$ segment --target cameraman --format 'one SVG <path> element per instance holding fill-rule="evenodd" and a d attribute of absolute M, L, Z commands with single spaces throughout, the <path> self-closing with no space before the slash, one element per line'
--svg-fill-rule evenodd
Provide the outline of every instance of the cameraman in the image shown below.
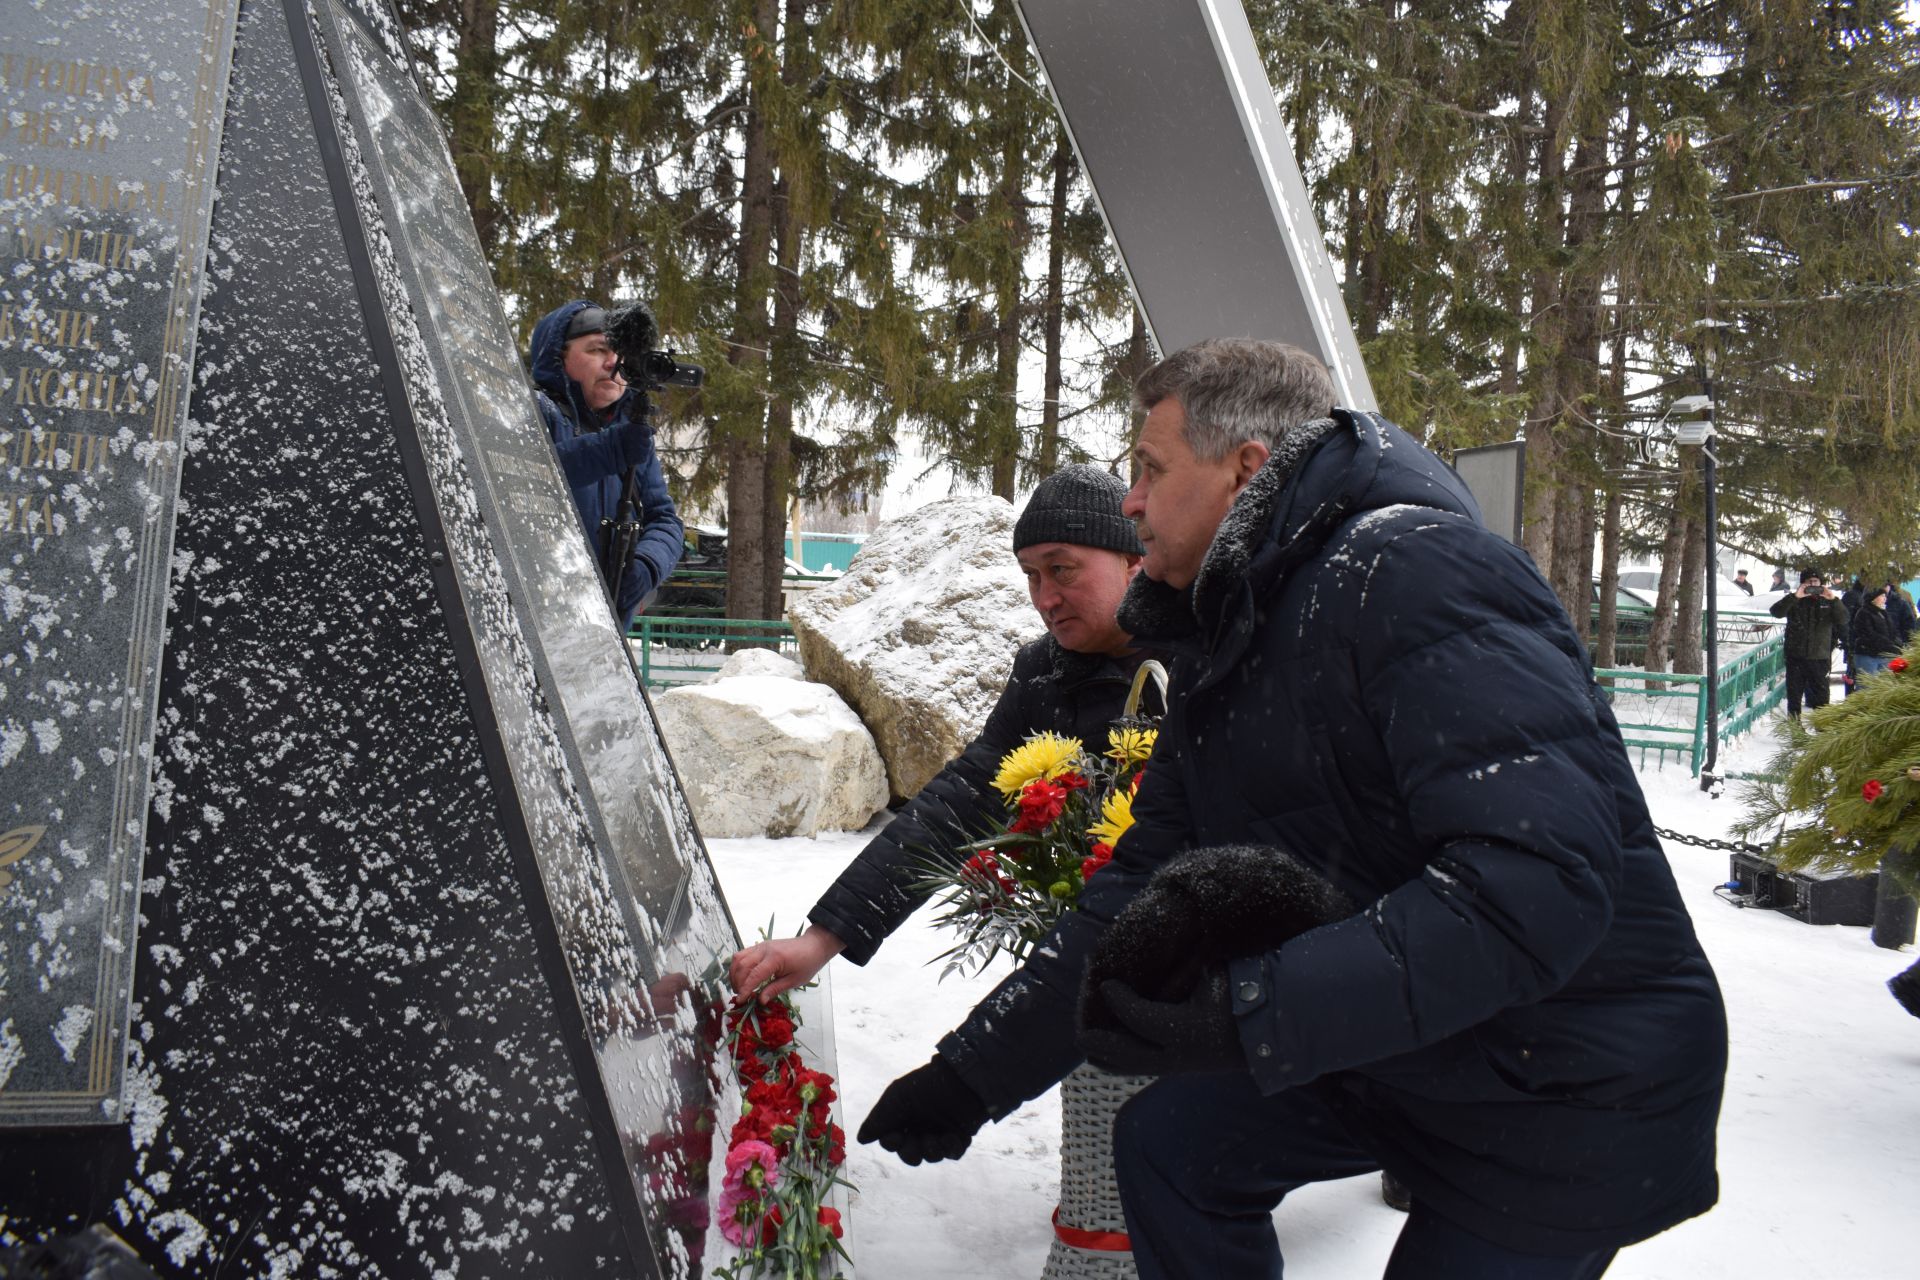
<path fill-rule="evenodd" d="M 548 313 L 534 327 L 529 360 L 540 409 L 609 590 L 624 634 L 638 608 L 669 575 L 684 551 L 684 528 L 666 486 L 650 420 L 651 407 L 643 391 L 628 386 L 618 372 L 620 357 L 609 340 L 607 310 L 589 300 L 573 300 Z"/>
<path fill-rule="evenodd" d="M 1785 618 L 1784 654 L 1788 716 L 1798 718 L 1803 702 L 1809 709 L 1828 705 L 1833 646 L 1837 637 L 1844 635 L 1848 622 L 1845 606 L 1826 585 L 1821 572 L 1811 569 L 1802 572 L 1799 588 L 1791 595 L 1783 596 L 1770 607 L 1772 615 Z"/>

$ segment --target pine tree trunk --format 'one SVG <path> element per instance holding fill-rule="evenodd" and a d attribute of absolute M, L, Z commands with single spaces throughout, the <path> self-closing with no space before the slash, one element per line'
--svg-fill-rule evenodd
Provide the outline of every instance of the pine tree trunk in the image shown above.
<path fill-rule="evenodd" d="M 1015 98 L 1024 88 L 1009 79 L 1005 86 L 1006 125 L 1003 137 L 998 212 L 1006 221 L 1007 238 L 994 271 L 994 293 L 997 322 L 995 334 L 994 373 L 991 382 L 989 469 L 992 493 L 1011 501 L 1016 493 L 1020 447 L 1018 388 L 1021 343 L 1023 264 L 1026 241 L 1025 226 L 1025 131 L 1017 126 L 1022 117 Z"/>
<path fill-rule="evenodd" d="M 1673 665 L 1674 673 L 1699 674 L 1704 673 L 1703 628 L 1703 598 L 1705 535 L 1703 511 L 1688 509 L 1686 533 L 1682 546 Z"/>
<path fill-rule="evenodd" d="M 1674 639 L 1674 616 L 1680 576 L 1680 562 L 1686 543 L 1688 516 L 1695 476 L 1683 460 L 1661 554 L 1661 573 L 1649 633 L 1648 652 L 1641 666 L 1650 673 L 1668 671 L 1668 650 Z M 1649 680 L 1646 685 L 1650 690 L 1665 687 Z"/>
<path fill-rule="evenodd" d="M 1073 154 L 1063 132 L 1052 158 L 1053 182 L 1049 214 L 1049 255 L 1044 297 L 1044 346 L 1043 411 L 1037 451 L 1037 470 L 1042 476 L 1052 474 L 1059 466 L 1060 404 L 1063 379 L 1063 360 L 1065 228 L 1073 165 Z"/>
<path fill-rule="evenodd" d="M 1560 437 L 1561 399 L 1558 383 L 1559 357 L 1564 345 L 1565 323 L 1561 308 L 1561 280 L 1550 261 L 1566 242 L 1566 216 L 1561 193 L 1564 158 L 1557 138 L 1565 104 L 1551 98 L 1543 104 L 1543 136 L 1536 150 L 1536 223 L 1547 263 L 1535 271 L 1532 283 L 1533 352 L 1538 364 L 1528 436 L 1524 545 L 1543 574 L 1551 576 L 1554 568 L 1554 539 L 1558 531 L 1563 442 Z"/>
<path fill-rule="evenodd" d="M 452 96 L 448 105 L 449 141 L 461 187 L 467 201 L 483 251 L 491 262 L 500 244 L 501 212 L 492 189 L 497 144 L 494 102 L 499 89 L 500 60 L 497 52 L 498 0 L 462 0 L 456 38 Z"/>
<path fill-rule="evenodd" d="M 729 363 L 762 389 L 767 385 L 771 328 L 767 308 L 773 223 L 774 164 L 768 126 L 765 81 L 771 74 L 763 63 L 773 57 L 780 0 L 753 0 L 752 16 L 744 34 L 751 91 L 743 134 L 742 187 L 735 325 Z M 729 618 L 763 618 L 771 616 L 766 596 L 767 556 L 779 557 L 780 546 L 768 548 L 766 411 L 764 402 L 760 401 L 724 425 L 727 458 L 728 574 L 726 609 Z"/>
<path fill-rule="evenodd" d="M 801 371 L 793 366 L 804 358 L 802 340 L 798 330 L 801 308 L 798 272 L 802 234 L 796 210 L 788 197 L 788 184 L 784 176 L 776 184 L 774 195 L 776 276 L 773 301 L 772 366 L 772 395 L 768 404 L 765 461 L 763 467 L 763 543 L 768 550 L 762 576 L 762 612 L 753 616 L 777 620 L 784 615 L 786 517 L 792 486 L 793 391 Z M 789 35 L 798 29 L 793 20 L 802 0 L 788 0 Z"/>
<path fill-rule="evenodd" d="M 1607 435 L 1603 442 L 1603 490 L 1605 502 L 1598 560 L 1598 618 L 1594 651 L 1595 667 L 1613 670 L 1620 665 L 1617 652 L 1618 621 L 1617 600 L 1623 498 L 1617 477 L 1625 462 L 1625 445 L 1617 436 Z M 1624 328 L 1616 326 L 1611 352 L 1611 366 L 1609 376 L 1609 405 L 1616 409 L 1624 404 L 1626 380 L 1626 341 Z"/>
<path fill-rule="evenodd" d="M 1600 231 L 1605 209 L 1606 132 L 1603 124 L 1582 135 L 1575 146 L 1566 236 L 1567 253 L 1576 265 L 1567 272 L 1562 294 L 1563 342 L 1555 360 L 1556 427 L 1561 445 L 1551 582 L 1570 616 L 1584 619 L 1591 590 L 1597 434 L 1589 423 L 1592 406 L 1599 398 L 1600 303 L 1601 275 L 1588 251 Z"/>
<path fill-rule="evenodd" d="M 1609 488 L 1606 494 L 1605 513 L 1601 531 L 1600 564 L 1598 587 L 1598 616 L 1593 654 L 1594 666 L 1603 669 L 1616 669 L 1619 665 L 1617 650 L 1618 626 L 1617 602 L 1622 500 L 1618 488 Z"/>

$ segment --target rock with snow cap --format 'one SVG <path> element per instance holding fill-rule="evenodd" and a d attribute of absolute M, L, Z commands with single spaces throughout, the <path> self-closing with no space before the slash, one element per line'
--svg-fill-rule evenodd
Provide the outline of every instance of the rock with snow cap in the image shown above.
<path fill-rule="evenodd" d="M 778 674 L 739 675 L 671 690 L 655 699 L 656 712 L 700 830 L 708 837 L 811 836 L 822 830 L 859 830 L 885 805 L 888 797 L 884 768 L 871 736 L 841 698 L 826 686 Z"/>
<path fill-rule="evenodd" d="M 965 497 L 936 502 L 883 525 L 867 542 L 838 581 L 813 590 L 790 613 L 808 678 L 830 684 L 861 715 L 879 747 L 893 796 L 912 797 L 977 734 L 1005 683 L 1020 642 L 1038 626 L 1018 566 L 1010 552 L 1014 514 L 1011 504 L 997 497 Z"/>
<path fill-rule="evenodd" d="M 806 679 L 802 670 L 797 662 L 770 649 L 762 648 L 745 648 L 731 655 L 712 677 L 702 683 L 711 683 L 716 680 L 742 676 L 762 676 L 798 680 Z"/>

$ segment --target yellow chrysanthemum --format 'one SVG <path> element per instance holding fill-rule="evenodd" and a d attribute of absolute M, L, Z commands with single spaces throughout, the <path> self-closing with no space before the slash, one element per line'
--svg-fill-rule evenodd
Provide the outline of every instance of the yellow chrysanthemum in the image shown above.
<path fill-rule="evenodd" d="M 1107 757 L 1119 761 L 1126 768 L 1149 759 L 1157 739 L 1157 729 L 1110 729 Z"/>
<path fill-rule="evenodd" d="M 1030 781 L 1041 778 L 1052 779 L 1072 765 L 1084 752 L 1083 743 L 1078 738 L 1065 738 L 1049 732 L 1036 735 L 1004 756 L 992 784 L 1011 802 Z"/>
<path fill-rule="evenodd" d="M 1131 808 L 1133 788 L 1117 788 L 1103 798 L 1101 809 L 1102 819 L 1088 828 L 1088 834 L 1097 840 L 1112 846 L 1134 824 Z"/>

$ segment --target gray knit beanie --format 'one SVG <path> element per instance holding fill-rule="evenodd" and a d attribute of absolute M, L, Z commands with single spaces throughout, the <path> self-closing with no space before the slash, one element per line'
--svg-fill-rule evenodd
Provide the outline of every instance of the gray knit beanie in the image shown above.
<path fill-rule="evenodd" d="M 1132 521 L 1122 515 L 1121 506 L 1128 487 L 1119 478 L 1088 464 L 1072 464 L 1061 469 L 1039 483 L 1015 526 L 1013 540 L 1015 553 L 1033 545 L 1056 542 L 1111 550 L 1135 556 L 1144 554 Z"/>

